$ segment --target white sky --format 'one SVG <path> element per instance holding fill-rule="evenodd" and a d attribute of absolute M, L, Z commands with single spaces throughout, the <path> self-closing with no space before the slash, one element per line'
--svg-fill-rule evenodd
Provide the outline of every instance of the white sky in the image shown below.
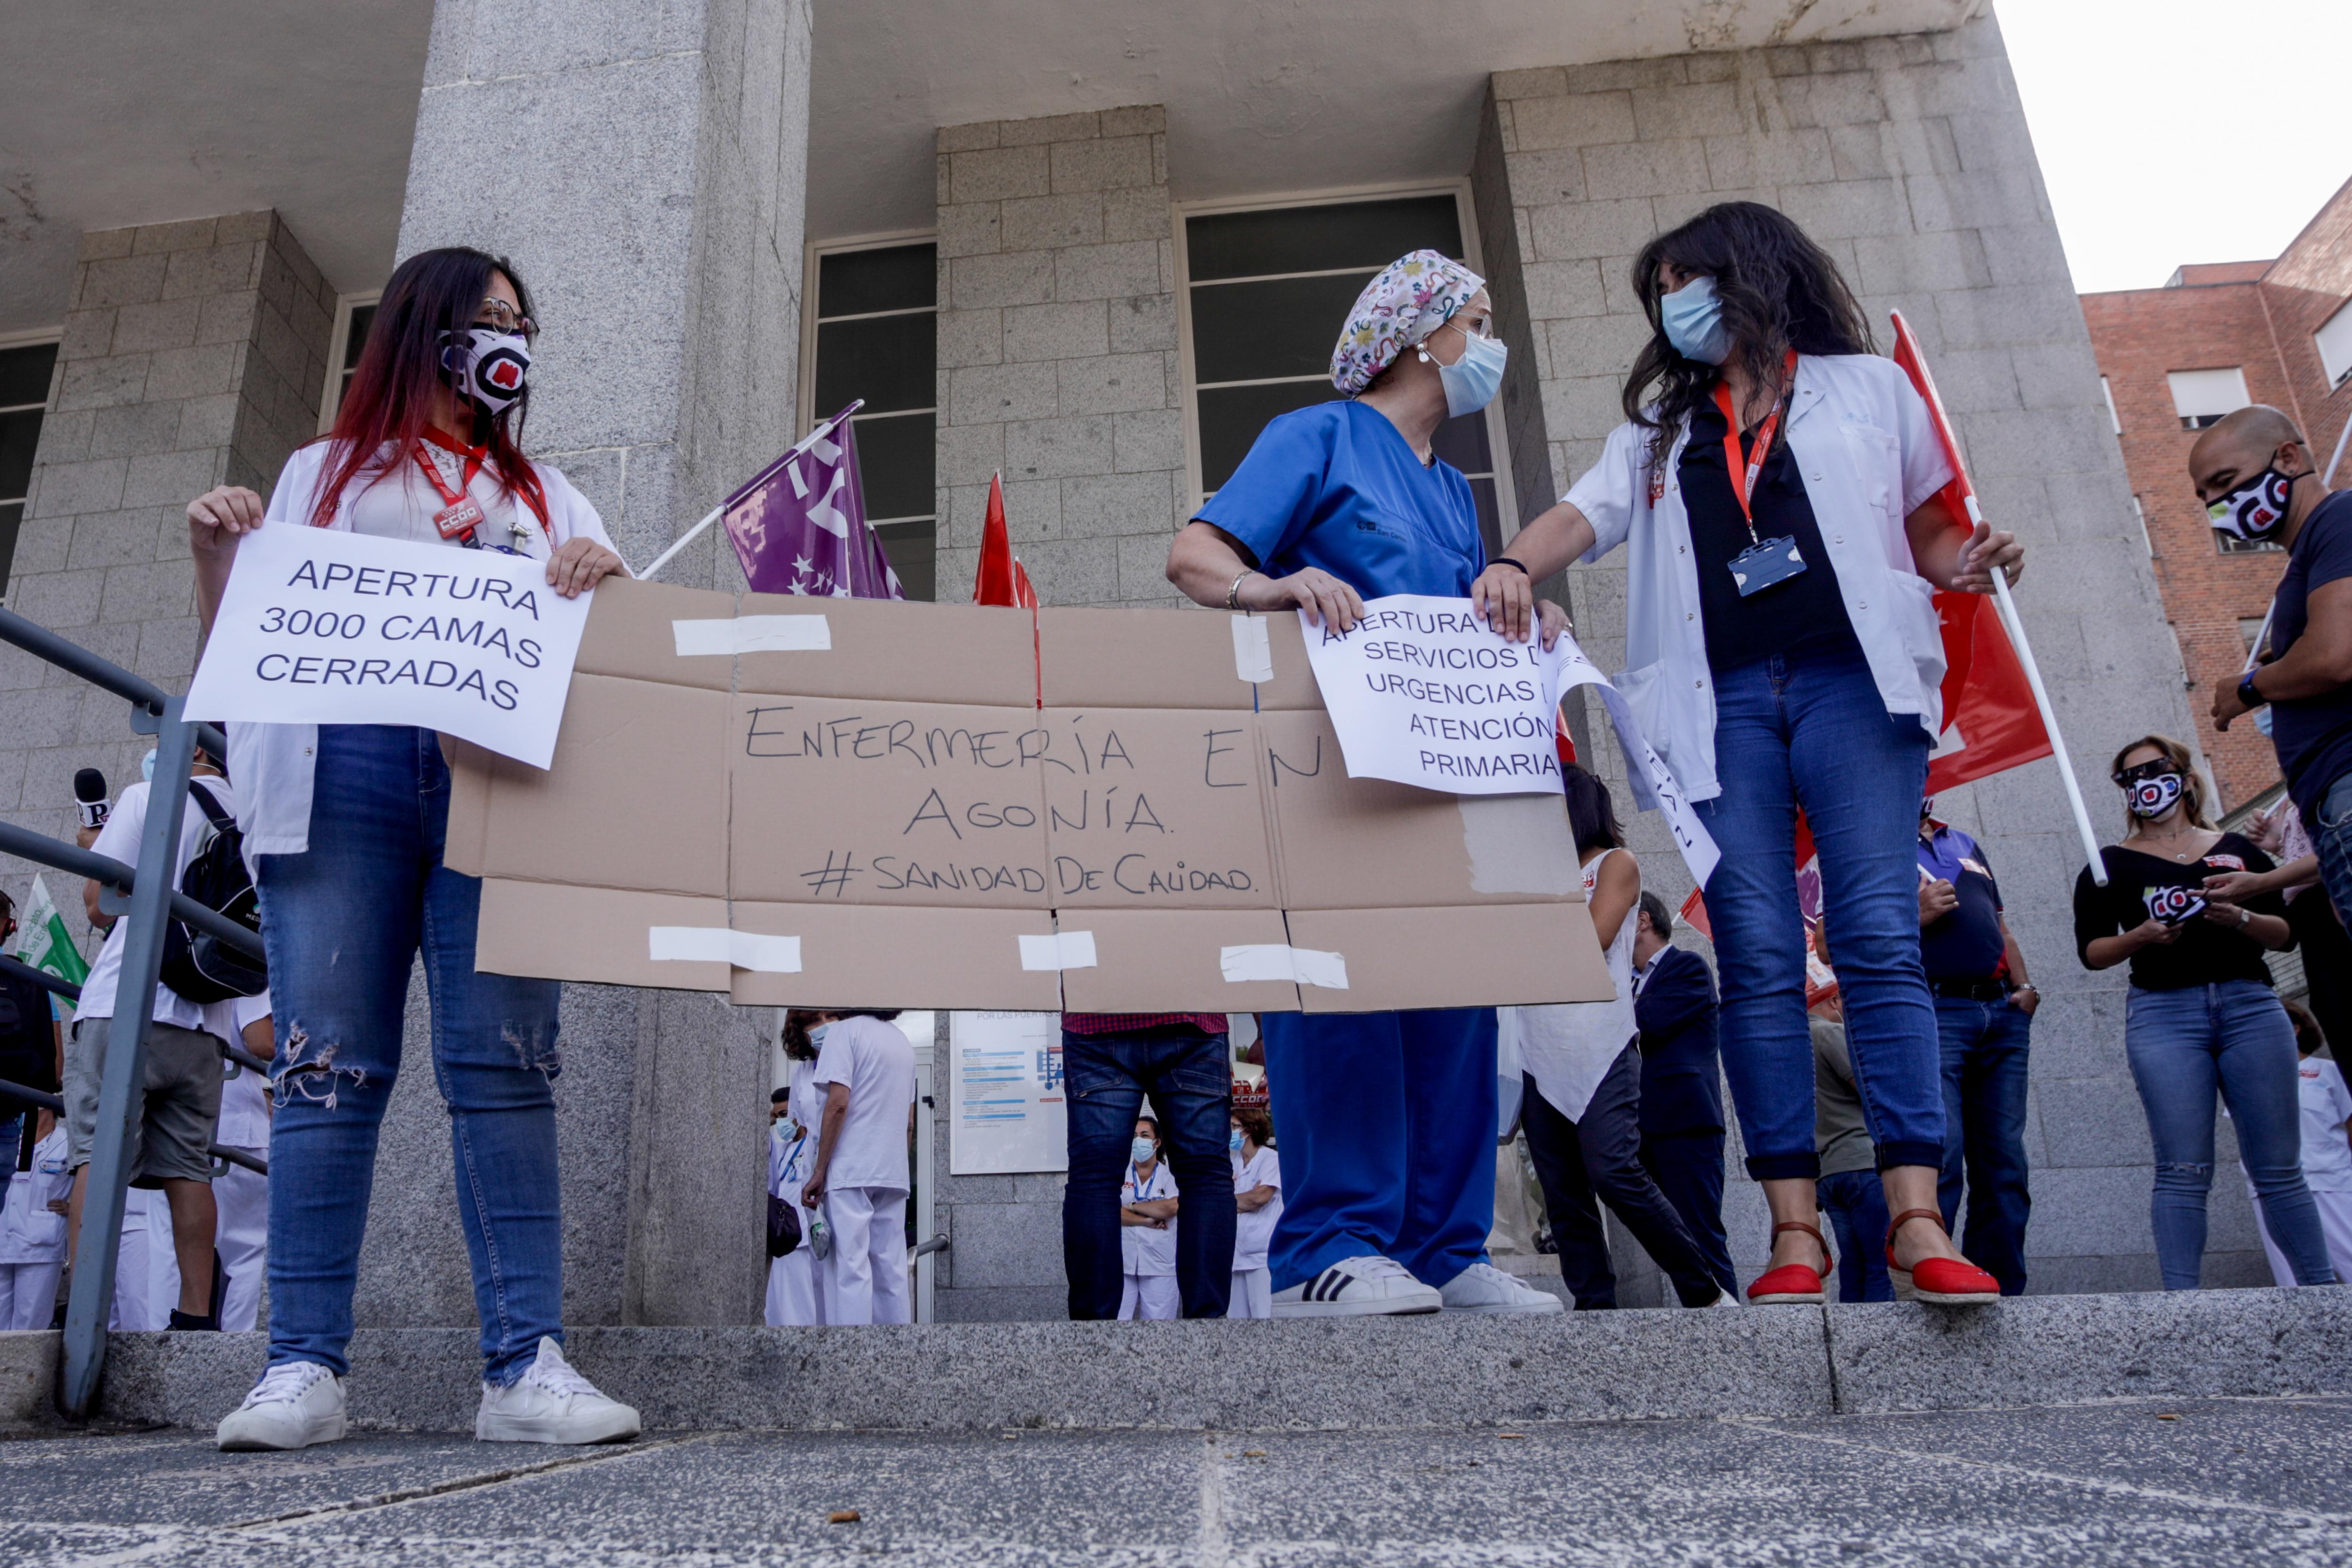
<path fill-rule="evenodd" d="M 2352 0 L 2000 0 L 1997 11 L 2078 292 L 2159 287 L 2179 264 L 2273 258 L 2352 172 L 2352 122 L 2347 122 L 2347 63 L 2352 60 Z"/>

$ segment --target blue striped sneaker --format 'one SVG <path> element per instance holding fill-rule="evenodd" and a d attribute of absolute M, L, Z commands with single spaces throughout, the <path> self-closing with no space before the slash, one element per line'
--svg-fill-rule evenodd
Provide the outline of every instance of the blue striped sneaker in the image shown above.
<path fill-rule="evenodd" d="M 1278 1319 L 1438 1313 L 1443 1304 L 1439 1291 L 1419 1281 L 1405 1268 L 1380 1255 L 1365 1255 L 1336 1262 L 1307 1282 L 1275 1294 L 1272 1302 L 1272 1316 Z"/>

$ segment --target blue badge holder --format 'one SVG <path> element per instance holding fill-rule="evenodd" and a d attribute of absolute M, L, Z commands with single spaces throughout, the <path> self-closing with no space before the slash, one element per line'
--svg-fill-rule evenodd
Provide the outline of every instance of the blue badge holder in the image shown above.
<path fill-rule="evenodd" d="M 1807 565 L 1793 537 L 1766 539 L 1731 559 L 1728 565 L 1739 595 L 1745 598 L 1805 573 Z"/>

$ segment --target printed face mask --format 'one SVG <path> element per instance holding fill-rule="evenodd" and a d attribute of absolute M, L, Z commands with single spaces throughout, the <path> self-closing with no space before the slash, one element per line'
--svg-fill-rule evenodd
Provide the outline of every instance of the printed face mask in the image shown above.
<path fill-rule="evenodd" d="M 1465 351 L 1454 363 L 1436 365 L 1446 398 L 1449 417 L 1456 417 L 1485 408 L 1498 391 L 1507 357 L 1507 346 L 1496 340 L 1465 333 Z"/>
<path fill-rule="evenodd" d="M 1720 364 L 1727 358 L 1733 343 L 1723 323 L 1721 305 L 1713 278 L 1701 276 L 1659 299 L 1661 326 L 1671 345 L 1684 357 L 1704 363 Z"/>
<path fill-rule="evenodd" d="M 2126 787 L 2126 806 L 2133 816 L 2144 819 L 2151 819 L 2163 816 L 2180 800 L 2184 787 L 2184 779 L 2180 773 L 2167 772 L 2132 781 Z"/>
<path fill-rule="evenodd" d="M 2252 480 L 2208 507 L 2211 528 L 2242 541 L 2261 541 L 2276 532 L 2285 521 L 2294 477 L 2286 476 L 2271 467 Z"/>
<path fill-rule="evenodd" d="M 442 365 L 446 378 L 454 388 L 493 418 L 506 411 L 522 395 L 531 358 L 523 335 L 477 325 L 461 336 L 446 332 L 443 333 Z"/>

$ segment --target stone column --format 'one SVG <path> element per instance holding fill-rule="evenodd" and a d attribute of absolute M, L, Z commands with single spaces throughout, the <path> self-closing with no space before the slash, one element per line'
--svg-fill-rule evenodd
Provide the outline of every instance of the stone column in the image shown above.
<path fill-rule="evenodd" d="M 974 575 L 990 476 L 1003 471 L 1010 535 L 1046 604 L 1178 604 L 1163 573 L 1173 528 L 1188 514 L 1163 108 L 1146 106 L 1038 119 L 946 127 L 938 132 L 939 324 L 938 468 L 941 600 L 968 598 Z"/>
<path fill-rule="evenodd" d="M 2027 542 L 2031 566 L 2017 594 L 2084 784 L 2110 840 L 2123 826 L 2102 771 L 2118 742 L 2149 730 L 2191 734 L 2167 628 L 2088 342 L 1997 26 L 1989 16 L 1947 33 L 1496 73 L 1489 115 L 1511 192 L 1555 486 L 1563 487 L 1593 461 L 1619 413 L 1620 379 L 1649 329 L 1630 289 L 1631 258 L 1650 237 L 1717 201 L 1747 197 L 1780 206 L 1835 257 L 1886 348 L 1888 309 L 1900 308 L 1917 332 L 1955 418 L 1989 517 Z M 2052 766 L 2043 762 L 1939 796 L 1939 811 L 1983 841 L 2044 1005 L 2035 1022 L 2033 1106 L 2026 1139 L 2036 1203 L 2029 1270 L 2037 1289 L 2150 1289 L 2156 1281 L 2147 1217 L 2148 1143 L 2122 1052 L 2120 972 L 2086 975 L 2073 952 L 2069 896 L 2083 855 Z M 1580 634 L 1604 668 L 1621 663 L 1625 587 L 1622 554 L 1578 573 Z M 2210 1284 L 2263 1279 L 2241 1183 L 2216 1183 Z M 1690 884 L 1653 816 L 1634 825 L 1646 881 L 1676 902 Z M 1751 1265 L 1762 1257 L 1761 1194 L 1738 1179 L 1727 1199 L 1736 1255 Z M 1623 771 L 1612 745 L 1594 750 L 1612 781 Z"/>
<path fill-rule="evenodd" d="M 541 325 L 526 447 L 565 471 L 598 508 L 625 558 L 640 565 L 793 439 L 799 333 L 810 14 L 806 0 L 694 0 L 654 8 L 551 0 L 523 24 L 488 0 L 441 0 L 436 8 L 399 241 L 400 254 L 464 243 L 508 256 L 530 287 Z M 720 1323 L 757 1321 L 764 1262 L 761 1240 L 768 1053 L 765 1010 L 740 1012 L 713 997 L 574 984 L 565 997 L 566 1071 L 559 1083 L 569 1319 L 575 1322 Z M 435 1190 L 415 1203 L 387 1204 L 393 1143 L 418 1179 L 446 1186 L 446 1133 L 427 1073 L 399 1090 L 363 1279 L 362 1321 L 472 1321 L 454 1208 Z M 733 589 L 742 579 L 715 531 L 664 571 L 664 581 Z M 414 1016 L 408 1047 L 421 1067 L 425 1042 Z"/>
<path fill-rule="evenodd" d="M 292 447 L 315 434 L 334 310 L 333 295 L 298 240 L 272 211 L 85 233 L 69 299 L 59 302 L 65 328 L 7 597 L 10 608 L 175 692 L 186 689 L 198 640 L 193 572 L 185 542 L 184 508 L 189 499 L 223 481 L 268 489 Z M 135 780 L 148 741 L 130 734 L 121 700 L 8 648 L 0 650 L 0 796 L 14 822 L 69 841 L 74 828 L 70 781 L 79 766 L 100 766 L 113 789 Z M 50 894 L 79 930 L 79 884 L 49 872 Z"/>

